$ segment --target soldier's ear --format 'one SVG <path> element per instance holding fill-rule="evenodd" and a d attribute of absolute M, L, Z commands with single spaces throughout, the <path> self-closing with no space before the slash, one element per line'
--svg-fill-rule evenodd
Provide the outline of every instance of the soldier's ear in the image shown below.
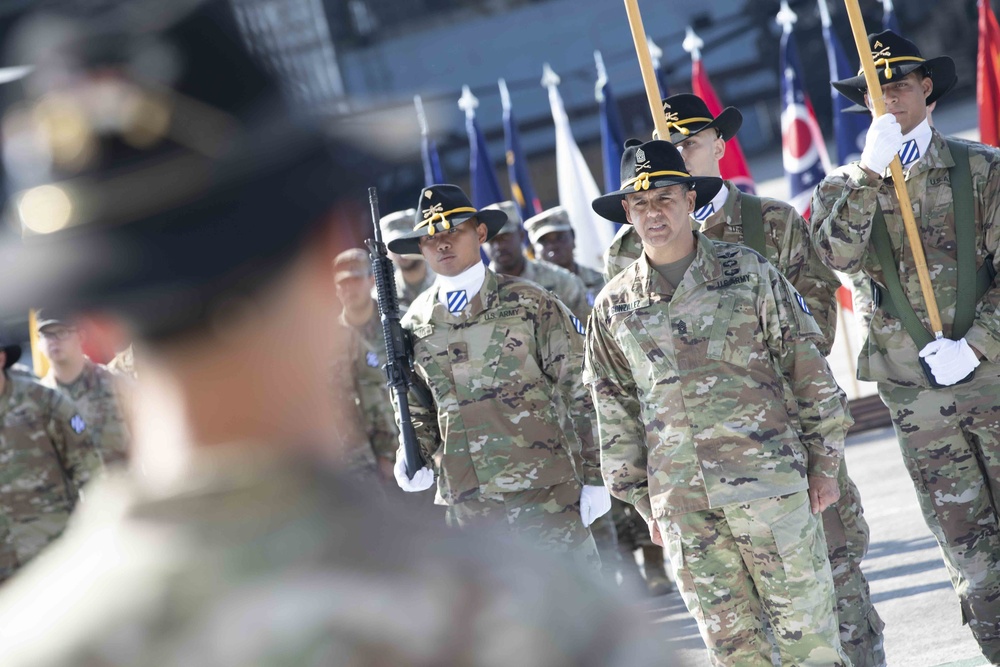
<path fill-rule="evenodd" d="M 927 99 L 932 93 L 933 91 L 933 79 L 929 76 L 924 76 L 921 81 L 921 86 L 923 90 L 925 103 Z"/>
<path fill-rule="evenodd" d="M 721 160 L 724 155 L 726 151 L 726 142 L 719 134 L 713 142 L 713 153 L 716 160 Z"/>
<path fill-rule="evenodd" d="M 481 222 L 477 224 L 477 232 L 480 245 L 485 244 L 488 233 L 488 230 L 485 224 Z"/>
<path fill-rule="evenodd" d="M 632 224 L 630 212 L 627 201 L 624 197 L 621 201 L 621 204 L 625 212 L 625 216 L 627 221 Z"/>
<path fill-rule="evenodd" d="M 693 213 L 695 209 L 695 204 L 697 197 L 697 193 L 693 187 L 689 187 L 687 194 L 686 192 L 689 208 L 689 213 Z"/>

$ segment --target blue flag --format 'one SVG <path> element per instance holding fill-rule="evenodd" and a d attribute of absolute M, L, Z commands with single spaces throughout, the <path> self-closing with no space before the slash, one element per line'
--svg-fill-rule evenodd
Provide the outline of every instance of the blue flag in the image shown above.
<path fill-rule="evenodd" d="M 474 115 L 467 115 L 466 127 L 470 144 L 470 167 L 471 199 L 475 208 L 480 209 L 486 206 L 503 201 L 503 197 L 491 161 L 484 136 Z"/>
<path fill-rule="evenodd" d="M 883 30 L 891 30 L 902 37 L 903 34 L 894 9 L 893 3 L 890 1 L 883 0 L 883 6 L 884 10 L 882 26 Z"/>
<path fill-rule="evenodd" d="M 670 91 L 665 68 L 661 67 L 656 67 L 656 77 L 661 96 L 661 100 L 670 96 Z"/>
<path fill-rule="evenodd" d="M 505 141 L 505 155 L 512 195 L 512 199 L 518 207 L 523 221 L 541 212 L 541 205 L 535 194 L 531 184 L 526 159 L 520 147 L 516 121 L 508 100 L 505 96 L 503 118 Z"/>
<path fill-rule="evenodd" d="M 867 131 L 871 121 L 870 113 L 845 113 L 844 109 L 854 104 L 836 90 L 832 90 L 833 125 L 837 149 L 837 157 L 839 164 L 844 165 L 858 159 L 863 148 Z M 856 71 L 851 68 L 844 50 L 831 25 L 823 25 L 823 34 L 826 45 L 831 81 L 841 80 L 855 75 Z"/>
<path fill-rule="evenodd" d="M 801 215 L 807 216 L 813 188 L 825 177 L 826 170 L 824 166 L 825 148 L 811 105 L 803 90 L 801 69 L 794 41 L 790 30 L 784 30 L 780 43 L 781 93 L 783 102 L 782 129 L 783 163 L 789 185 L 790 197 L 789 201 Z"/>
<path fill-rule="evenodd" d="M 444 175 L 435 143 L 429 138 L 427 134 L 422 134 L 422 145 L 421 145 L 425 187 L 437 184 L 448 183 Z"/>
<path fill-rule="evenodd" d="M 601 133 L 604 177 L 604 193 L 613 192 L 620 189 L 620 180 L 621 160 L 624 146 L 624 133 L 620 119 L 617 104 L 609 83 L 605 81 L 599 92 L 600 122 Z"/>

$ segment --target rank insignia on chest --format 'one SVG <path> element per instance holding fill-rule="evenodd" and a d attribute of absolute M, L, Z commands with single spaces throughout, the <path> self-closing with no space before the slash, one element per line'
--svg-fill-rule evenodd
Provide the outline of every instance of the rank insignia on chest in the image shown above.
<path fill-rule="evenodd" d="M 808 306 L 804 298 L 800 294 L 796 293 L 795 296 L 798 303 L 803 312 L 809 315 L 812 315 L 811 311 Z"/>
<path fill-rule="evenodd" d="M 366 362 L 368 366 L 374 368 L 378 368 L 378 356 L 376 352 L 372 351 L 368 351 L 366 354 Z"/>
<path fill-rule="evenodd" d="M 577 317 L 571 315 L 571 320 L 573 324 L 576 331 L 581 335 L 585 335 L 585 327 Z"/>
<path fill-rule="evenodd" d="M 85 430 L 86 426 L 84 419 L 79 414 L 75 414 L 70 420 L 69 424 L 73 431 L 78 434 L 82 434 Z"/>

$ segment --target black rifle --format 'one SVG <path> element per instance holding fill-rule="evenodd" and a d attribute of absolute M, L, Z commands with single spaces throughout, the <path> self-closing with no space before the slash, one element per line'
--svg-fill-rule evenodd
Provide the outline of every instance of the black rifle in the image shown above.
<path fill-rule="evenodd" d="M 380 227 L 380 216 L 376 188 L 372 187 L 368 191 L 375 238 L 366 240 L 375 283 L 377 299 L 387 359 L 385 367 L 387 385 L 395 395 L 400 419 L 404 450 L 404 460 L 406 475 L 411 479 L 424 464 L 410 415 L 407 392 L 412 386 L 418 394 L 421 404 L 430 407 L 430 396 L 425 387 L 413 376 L 411 338 L 401 325 L 393 265 L 387 254 Z"/>

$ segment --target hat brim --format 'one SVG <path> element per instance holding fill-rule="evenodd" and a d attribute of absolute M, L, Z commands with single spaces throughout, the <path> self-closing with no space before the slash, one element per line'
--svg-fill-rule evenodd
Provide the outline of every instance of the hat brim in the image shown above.
<path fill-rule="evenodd" d="M 650 180 L 650 190 L 682 184 L 691 184 L 696 194 L 695 208 L 699 208 L 709 203 L 719 191 L 723 184 L 723 179 L 715 177 L 691 177 L 685 178 L 666 177 Z M 630 224 L 626 217 L 624 208 L 620 205 L 627 195 L 637 193 L 631 185 L 625 188 L 602 196 L 592 201 L 592 207 L 594 211 L 604 218 L 620 224 Z"/>
<path fill-rule="evenodd" d="M 449 221 L 452 226 L 463 223 L 472 218 L 476 218 L 478 222 L 487 225 L 487 235 L 486 240 L 488 241 L 498 234 L 507 221 L 507 214 L 502 211 L 493 209 L 484 209 L 477 212 L 450 216 Z M 388 242 L 387 246 L 390 251 L 400 255 L 413 254 L 420 255 L 419 238 L 428 236 L 429 227 L 425 226 L 420 229 L 400 236 Z M 441 228 L 438 223 L 436 229 Z"/>
<path fill-rule="evenodd" d="M 922 67 L 926 68 L 933 83 L 933 90 L 926 100 L 927 104 L 931 104 L 945 95 L 955 86 L 957 79 L 954 61 L 949 56 L 941 56 L 916 63 L 908 63 L 890 68 L 894 77 L 904 77 L 910 73 Z M 861 74 L 847 79 L 831 82 L 833 86 L 838 92 L 854 102 L 855 106 L 846 108 L 844 112 L 859 113 L 870 113 L 865 104 L 865 95 L 867 88 L 865 77 Z M 884 68 L 878 69 L 880 83 L 884 85 L 892 80 L 885 79 Z"/>
<path fill-rule="evenodd" d="M 6 361 L 5 359 L 4 370 L 9 368 L 19 361 L 22 355 L 22 350 L 21 345 L 7 345 L 2 348 L 6 355 Z"/>
<path fill-rule="evenodd" d="M 707 129 L 714 128 L 718 130 L 719 134 L 724 141 L 728 141 L 735 136 L 741 127 L 743 118 L 741 112 L 734 107 L 727 107 L 720 112 L 712 121 L 703 125 L 696 129 L 692 130 L 686 135 L 679 132 L 672 132 L 670 138 L 671 143 L 677 144 L 692 136 L 699 134 Z"/>

